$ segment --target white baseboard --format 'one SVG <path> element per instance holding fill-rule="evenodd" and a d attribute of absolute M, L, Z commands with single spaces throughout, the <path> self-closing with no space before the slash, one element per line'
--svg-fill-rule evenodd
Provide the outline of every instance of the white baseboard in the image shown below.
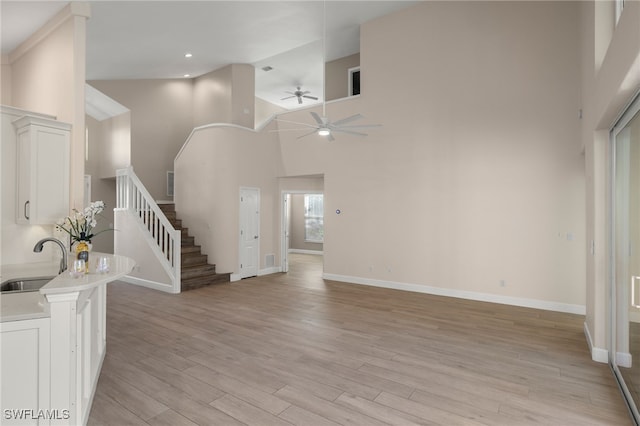
<path fill-rule="evenodd" d="M 629 313 L 629 321 L 636 323 L 640 323 L 640 311 L 636 308 L 637 309 L 630 310 Z"/>
<path fill-rule="evenodd" d="M 472 300 L 517 306 L 560 312 L 585 315 L 587 308 L 583 305 L 578 305 L 532 299 L 521 298 L 460 290 L 429 286 L 416 284 L 387 281 L 365 278 L 324 273 L 323 278 L 329 280 L 394 289 L 443 296 Z"/>
<path fill-rule="evenodd" d="M 602 363 L 608 363 L 609 359 L 608 350 L 606 349 L 596 347 L 593 345 L 593 341 L 587 323 L 585 322 L 583 327 L 585 336 L 588 344 L 592 359 L 594 361 Z"/>
<path fill-rule="evenodd" d="M 282 272 L 282 268 L 279 266 L 276 266 L 272 267 L 266 268 L 258 270 L 258 275 L 256 276 L 260 276 L 267 275 Z M 234 282 L 239 281 L 242 279 L 240 275 L 241 274 L 232 273 L 230 276 L 230 282 Z"/>
<path fill-rule="evenodd" d="M 131 276 L 127 275 L 119 279 L 119 281 L 127 282 L 127 283 L 141 286 L 165 292 L 175 294 L 179 293 L 179 291 L 175 292 L 171 284 L 160 283 Z"/>
<path fill-rule="evenodd" d="M 277 266 L 272 266 L 274 267 L 265 268 L 258 271 L 258 276 L 260 276 L 272 274 L 282 272 L 282 268 Z"/>
<path fill-rule="evenodd" d="M 616 363 L 619 367 L 630 368 L 632 367 L 632 355 L 629 353 L 616 352 Z"/>
<path fill-rule="evenodd" d="M 315 250 L 297 249 L 288 249 L 288 252 L 291 253 L 307 254 L 318 255 L 323 255 L 323 251 L 319 250 Z"/>

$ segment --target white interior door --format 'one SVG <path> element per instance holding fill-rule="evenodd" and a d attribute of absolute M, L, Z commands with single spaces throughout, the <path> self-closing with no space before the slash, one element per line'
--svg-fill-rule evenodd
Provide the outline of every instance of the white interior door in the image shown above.
<path fill-rule="evenodd" d="M 260 190 L 256 188 L 240 188 L 240 263 L 239 267 L 241 279 L 258 275 L 259 263 L 260 229 L 259 230 L 260 218 Z"/>

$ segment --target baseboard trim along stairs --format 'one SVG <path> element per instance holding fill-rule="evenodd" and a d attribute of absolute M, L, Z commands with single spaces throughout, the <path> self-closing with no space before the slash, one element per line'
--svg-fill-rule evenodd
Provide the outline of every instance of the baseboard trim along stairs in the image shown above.
<path fill-rule="evenodd" d="M 195 244 L 195 237 L 190 235 L 187 228 L 182 227 L 182 221 L 176 217 L 175 204 L 164 203 L 158 205 L 174 228 L 181 231 L 181 291 L 186 291 L 214 284 L 226 283 L 230 282 L 230 273 L 217 273 L 215 264 L 209 264 L 207 255 L 201 253 L 201 247 Z"/>

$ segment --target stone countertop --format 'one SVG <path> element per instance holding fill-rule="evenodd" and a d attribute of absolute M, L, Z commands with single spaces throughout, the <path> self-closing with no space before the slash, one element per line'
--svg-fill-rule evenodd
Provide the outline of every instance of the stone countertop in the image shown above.
<path fill-rule="evenodd" d="M 2 276 L 3 282 L 10 279 L 49 276 L 56 277 L 38 291 L 17 293 L 4 293 L 0 295 L 0 322 L 40 318 L 49 316 L 47 295 L 52 295 L 85 291 L 118 279 L 130 273 L 135 265 L 135 261 L 128 257 L 101 253 L 92 252 L 90 256 L 90 268 L 89 273 L 79 277 L 74 277 L 67 271 L 58 275 L 59 262 L 49 262 L 18 265 L 3 265 L 2 270 Z M 109 258 L 110 270 L 106 273 L 96 273 L 95 268 L 95 261 L 102 256 Z"/>

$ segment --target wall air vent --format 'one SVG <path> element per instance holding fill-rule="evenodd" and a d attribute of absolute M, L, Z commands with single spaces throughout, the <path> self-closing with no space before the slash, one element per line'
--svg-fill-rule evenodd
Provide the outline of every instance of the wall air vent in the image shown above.
<path fill-rule="evenodd" d="M 167 171 L 167 181 L 166 179 L 167 187 L 167 196 L 173 197 L 174 193 L 174 172 L 172 171 Z"/>

